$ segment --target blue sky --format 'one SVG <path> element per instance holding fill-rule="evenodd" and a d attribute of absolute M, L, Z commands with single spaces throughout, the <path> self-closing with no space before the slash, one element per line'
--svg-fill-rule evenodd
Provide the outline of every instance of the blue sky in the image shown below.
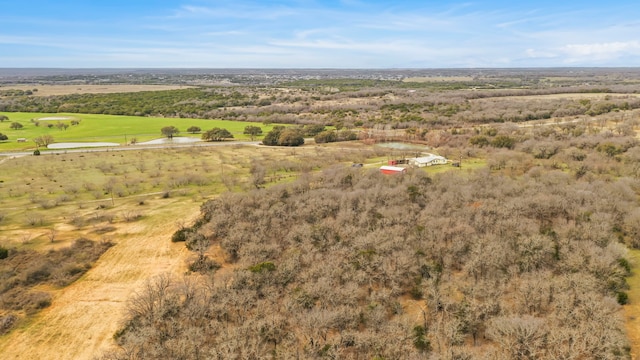
<path fill-rule="evenodd" d="M 32 1 L 0 0 L 0 67 L 129 68 L 443 68 L 594 66 L 640 66 L 640 8 L 635 1 L 487 1 L 476 2 L 428 1 L 295 0 L 267 1 L 188 0 Z"/>

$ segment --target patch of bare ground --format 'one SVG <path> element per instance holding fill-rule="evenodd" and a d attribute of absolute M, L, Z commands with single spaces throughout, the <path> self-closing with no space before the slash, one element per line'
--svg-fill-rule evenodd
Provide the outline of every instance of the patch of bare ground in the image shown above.
<path fill-rule="evenodd" d="M 418 324 L 425 323 L 427 316 L 427 312 L 426 301 L 422 299 L 417 300 L 409 295 L 404 295 L 399 301 L 402 307 L 403 311 L 404 317 L 413 323 Z"/>
<path fill-rule="evenodd" d="M 114 85 L 32 85 L 14 85 L 4 86 L 0 88 L 2 90 L 12 90 L 33 91 L 32 96 L 47 96 L 58 95 L 81 94 L 88 93 L 95 94 L 118 93 L 149 91 L 158 91 L 190 88 L 189 86 L 171 85 L 134 85 L 130 84 Z M 37 89 L 37 91 L 32 90 Z"/>
<path fill-rule="evenodd" d="M 2 359 L 91 359 L 115 346 L 113 337 L 126 313 L 127 300 L 150 278 L 164 273 L 179 274 L 186 271 L 186 260 L 189 254 L 183 243 L 171 243 L 170 236 L 178 227 L 177 218 L 190 223 L 198 214 L 198 203 L 168 202 L 159 206 L 144 221 L 114 224 L 116 230 L 109 235 L 115 243 L 82 278 L 65 288 L 52 291 L 53 299 L 51 306 L 43 311 L 34 318 L 0 339 L 0 354 Z"/>

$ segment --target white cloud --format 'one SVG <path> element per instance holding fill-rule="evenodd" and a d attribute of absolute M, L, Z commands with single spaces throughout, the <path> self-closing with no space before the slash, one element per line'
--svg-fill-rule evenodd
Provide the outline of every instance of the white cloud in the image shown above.
<path fill-rule="evenodd" d="M 640 43 L 637 41 L 632 41 L 628 42 L 615 42 L 605 43 L 583 44 L 569 44 L 562 48 L 568 54 L 576 56 L 591 56 L 614 55 L 621 53 L 627 53 L 629 52 L 634 53 L 640 51 Z"/>
<path fill-rule="evenodd" d="M 421 44 L 407 41 L 375 41 L 369 42 L 345 40 L 336 40 L 322 39 L 305 41 L 304 39 L 298 40 L 273 40 L 270 45 L 281 47 L 318 49 L 327 50 L 344 50 L 352 52 L 357 51 L 372 54 L 386 54 L 391 55 L 396 54 L 432 54 L 436 52 L 428 48 Z"/>
<path fill-rule="evenodd" d="M 587 60 L 610 60 L 629 55 L 640 56 L 640 42 L 636 41 L 629 41 L 627 42 L 590 43 L 584 44 L 569 44 L 559 49 L 568 57 L 567 61 L 572 62 L 577 62 Z"/>

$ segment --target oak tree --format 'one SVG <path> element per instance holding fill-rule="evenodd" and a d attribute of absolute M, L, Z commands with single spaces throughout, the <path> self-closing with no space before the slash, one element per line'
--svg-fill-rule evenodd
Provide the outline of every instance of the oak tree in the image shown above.
<path fill-rule="evenodd" d="M 161 134 L 167 137 L 167 138 L 172 139 L 174 135 L 176 135 L 180 133 L 179 129 L 174 126 L 166 126 L 161 129 Z"/>

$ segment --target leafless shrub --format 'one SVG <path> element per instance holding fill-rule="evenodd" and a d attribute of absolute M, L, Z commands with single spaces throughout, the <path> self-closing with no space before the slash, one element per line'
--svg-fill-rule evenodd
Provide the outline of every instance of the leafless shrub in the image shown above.
<path fill-rule="evenodd" d="M 102 210 L 107 208 L 110 207 L 106 205 L 104 206 L 100 205 L 97 211 L 92 214 L 92 219 L 91 217 L 92 222 L 97 223 L 104 222 L 113 223 L 115 219 L 115 215 L 112 213 Z"/>
<path fill-rule="evenodd" d="M 69 224 L 70 224 L 74 226 L 78 229 L 79 229 L 83 228 L 86 224 L 86 220 L 85 219 L 82 215 L 76 214 L 75 215 L 74 214 L 69 222 Z"/>
<path fill-rule="evenodd" d="M 32 238 L 33 235 L 31 233 L 27 232 L 26 232 L 21 235 L 22 244 L 28 244 Z"/>
<path fill-rule="evenodd" d="M 121 186 L 116 186 L 113 191 L 114 194 L 119 197 L 124 197 L 128 195 L 130 195 L 129 194 L 125 188 Z"/>
<path fill-rule="evenodd" d="M 71 201 L 72 199 L 72 197 L 70 195 L 66 194 L 62 194 L 57 197 L 56 196 L 55 202 L 58 204 L 65 202 Z"/>
<path fill-rule="evenodd" d="M 127 210 L 129 211 L 125 211 L 121 212 L 122 217 L 126 222 L 130 222 L 135 221 L 141 218 L 143 216 L 142 215 L 139 211 L 133 210 Z"/>
<path fill-rule="evenodd" d="M 137 292 L 129 301 L 127 305 L 127 311 L 132 318 L 139 318 L 151 321 L 162 316 L 166 310 L 165 306 L 169 300 L 169 289 L 172 284 L 172 281 L 169 275 L 164 274 L 156 277 L 146 282 L 141 291 Z"/>
<path fill-rule="evenodd" d="M 25 218 L 27 225 L 32 226 L 40 225 L 41 227 L 44 223 L 44 216 L 41 214 L 30 211 L 26 213 Z"/>
<path fill-rule="evenodd" d="M 79 191 L 80 190 L 77 184 L 68 184 L 64 186 L 64 191 L 69 195 L 76 195 Z"/>
<path fill-rule="evenodd" d="M 1 316 L 0 317 L 0 335 L 1 335 L 9 331 L 18 320 L 17 316 L 11 313 Z"/>
<path fill-rule="evenodd" d="M 47 234 L 47 236 L 49 239 L 52 244 L 55 240 L 58 233 L 58 232 L 54 227 L 50 228 Z"/>
<path fill-rule="evenodd" d="M 91 193 L 95 200 L 96 199 L 101 199 L 105 197 L 104 193 L 102 191 L 98 190 L 95 190 L 91 191 Z"/>

